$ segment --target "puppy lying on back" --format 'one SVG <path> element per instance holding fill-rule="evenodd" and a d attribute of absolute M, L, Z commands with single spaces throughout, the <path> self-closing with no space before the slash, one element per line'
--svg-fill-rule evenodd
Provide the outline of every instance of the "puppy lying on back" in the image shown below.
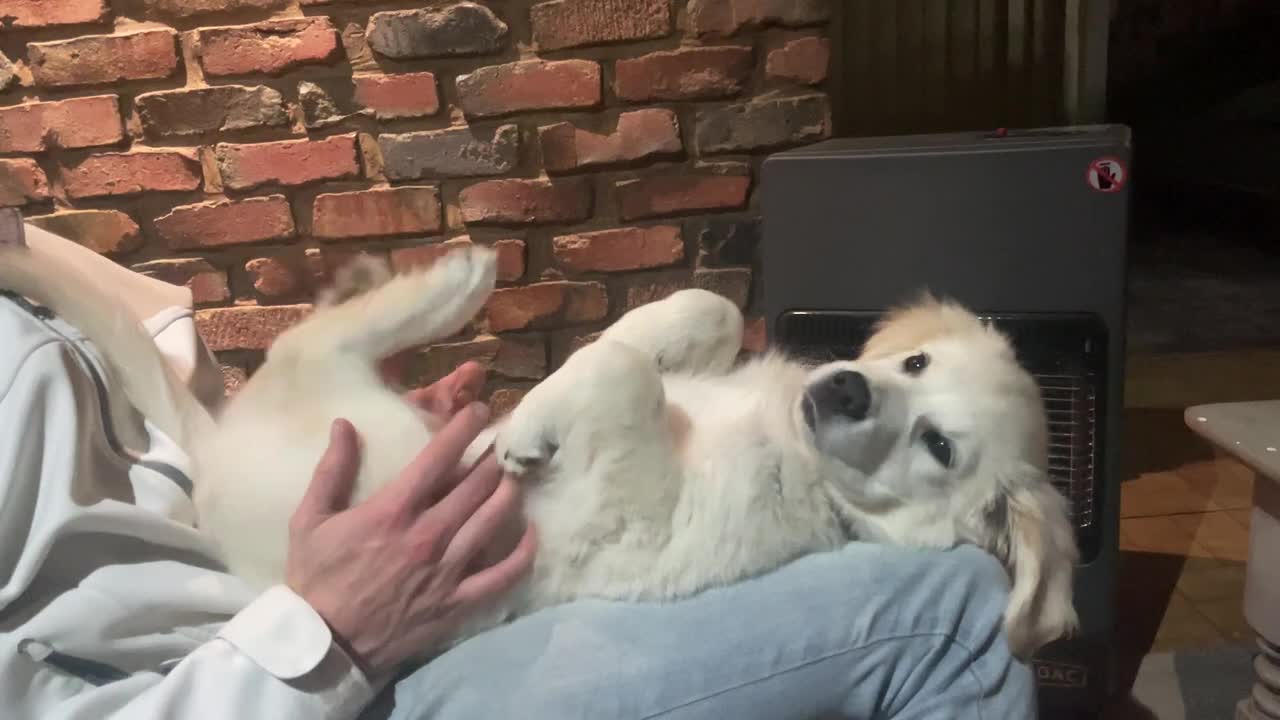
<path fill-rule="evenodd" d="M 539 553 L 532 573 L 501 605 L 461 630 L 454 642 L 517 615 L 578 597 L 670 600 L 765 572 L 806 553 L 834 549 L 853 538 L 939 548 L 967 541 L 988 549 L 1006 564 L 1013 582 L 1005 623 L 1012 648 L 1022 658 L 1076 626 L 1070 584 L 1077 553 L 1063 500 L 1048 483 L 1045 420 L 1036 383 L 1017 363 L 1006 340 L 959 307 L 928 301 L 890 316 L 858 360 L 808 367 L 774 354 L 734 367 L 744 324 L 736 305 L 707 291 L 687 290 L 629 312 L 529 393 L 510 416 L 493 427 L 500 462 L 525 480 L 525 516 L 539 527 Z M 376 364 L 394 353 L 456 334 L 480 309 L 495 285 L 495 254 L 477 246 L 454 251 L 428 268 L 392 277 L 380 266 L 360 263 L 308 318 L 278 336 L 261 367 L 214 419 L 177 380 L 136 322 L 103 298 L 82 296 L 82 285 L 20 250 L 0 249 L 0 284 L 50 307 L 99 345 L 137 409 L 186 449 L 193 459 L 199 527 L 216 541 L 228 569 L 259 589 L 283 581 L 288 519 L 306 489 L 336 417 L 349 418 L 366 444 L 352 502 L 359 502 L 396 476 L 440 425 L 382 382 Z M 490 447 L 493 435 L 473 443 L 468 463 Z"/>

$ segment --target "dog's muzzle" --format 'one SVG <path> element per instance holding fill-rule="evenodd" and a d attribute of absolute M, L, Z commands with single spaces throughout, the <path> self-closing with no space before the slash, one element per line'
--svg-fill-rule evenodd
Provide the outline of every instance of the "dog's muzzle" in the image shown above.
<path fill-rule="evenodd" d="M 812 430 L 819 420 L 836 417 L 855 422 L 865 420 L 871 407 L 871 394 L 870 387 L 864 375 L 855 371 L 843 370 L 809 386 L 805 392 L 804 413 L 806 422 Z"/>

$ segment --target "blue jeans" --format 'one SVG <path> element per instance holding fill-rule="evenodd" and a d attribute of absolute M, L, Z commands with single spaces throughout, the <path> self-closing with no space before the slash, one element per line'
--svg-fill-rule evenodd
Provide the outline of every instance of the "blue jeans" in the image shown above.
<path fill-rule="evenodd" d="M 400 681 L 395 689 L 395 720 L 572 720 L 636 720 L 656 718 L 691 720 L 810 720 L 816 718 L 927 720 L 1027 720 L 1036 716 L 1034 679 L 1029 667 L 1011 657 L 1000 625 L 1009 587 L 1004 571 L 993 558 L 971 547 L 929 552 L 855 542 L 842 550 L 802 558 L 765 576 L 668 605 L 583 601 L 548 609 L 471 639 Z"/>

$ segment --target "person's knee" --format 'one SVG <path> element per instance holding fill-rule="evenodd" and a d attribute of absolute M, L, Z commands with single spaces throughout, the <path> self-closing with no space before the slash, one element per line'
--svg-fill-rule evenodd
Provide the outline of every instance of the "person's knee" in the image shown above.
<path fill-rule="evenodd" d="M 941 553 L 944 557 L 939 559 L 939 563 L 947 566 L 946 572 L 959 584 L 969 584 L 978 592 L 1007 596 L 1010 589 L 1010 579 L 1006 570 L 997 558 L 987 551 L 971 545 L 961 545 Z"/>
<path fill-rule="evenodd" d="M 840 573 L 851 588 L 869 584 L 878 588 L 883 597 L 893 599 L 888 607 L 900 625 L 908 625 L 920 632 L 958 633 L 963 636 L 984 639 L 999 631 L 1009 596 L 1010 580 L 1001 563 L 989 553 L 979 548 L 966 545 L 944 550 L 855 543 L 842 552 L 837 562 L 849 571 Z"/>

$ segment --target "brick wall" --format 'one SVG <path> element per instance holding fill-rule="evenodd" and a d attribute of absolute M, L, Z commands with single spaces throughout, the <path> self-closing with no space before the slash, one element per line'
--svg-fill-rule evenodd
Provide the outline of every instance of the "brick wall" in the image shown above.
<path fill-rule="evenodd" d="M 831 132 L 827 77 L 830 0 L 578 0 L 463 2 L 266 0 L 0 0 L 0 205 L 21 206 L 30 221 L 83 243 L 129 267 L 193 289 L 203 335 L 225 364 L 229 383 L 250 373 L 275 334 L 305 314 L 315 287 L 354 252 L 376 252 L 400 267 L 429 262 L 453 243 L 493 244 L 501 253 L 501 286 L 481 319 L 454 342 L 427 349 L 409 367 L 410 382 L 427 382 L 468 357 L 489 363 L 495 404 L 507 405 L 581 342 L 627 309 L 688 285 L 713 289 L 750 308 L 758 225 L 757 176 L 761 157 L 771 150 L 818 140 Z"/>

